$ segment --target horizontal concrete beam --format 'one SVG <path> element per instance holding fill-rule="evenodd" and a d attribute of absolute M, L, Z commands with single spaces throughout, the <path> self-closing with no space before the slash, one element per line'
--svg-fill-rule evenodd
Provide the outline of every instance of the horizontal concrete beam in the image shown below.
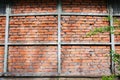
<path fill-rule="evenodd" d="M 61 15 L 68 15 L 68 16 L 70 15 L 75 16 L 73 15 L 84 16 L 108 16 L 110 14 L 106 13 L 61 13 Z"/>

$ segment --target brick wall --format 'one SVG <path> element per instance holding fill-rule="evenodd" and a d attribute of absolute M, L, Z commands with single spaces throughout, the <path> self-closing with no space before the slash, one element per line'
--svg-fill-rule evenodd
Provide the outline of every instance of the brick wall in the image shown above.
<path fill-rule="evenodd" d="M 95 13 L 107 13 L 107 5 L 105 4 L 107 4 L 106 1 L 107 0 L 95 0 L 97 1 L 93 0 L 73 0 L 75 1 L 69 0 L 62 0 L 62 3 L 63 7 L 62 8 L 64 12 L 88 12 L 92 13 L 90 12 Z"/>
<path fill-rule="evenodd" d="M 115 49 L 116 47 L 116 52 L 119 53 L 120 53 L 120 46 L 116 46 Z"/>
<path fill-rule="evenodd" d="M 34 13 L 47 12 L 56 12 L 57 4 L 56 0 L 16 0 L 12 1 L 12 13 L 16 14 L 19 13 Z"/>
<path fill-rule="evenodd" d="M 5 17 L 0 17 L 0 43 L 4 43 L 5 33 Z"/>
<path fill-rule="evenodd" d="M 4 63 L 3 59 L 4 60 L 3 56 L 4 58 L 4 47 L 2 46 L 0 46 L 0 73 L 3 72 L 3 61 Z"/>
<path fill-rule="evenodd" d="M 9 38 L 9 42 L 18 43 L 16 42 L 21 43 L 28 43 L 32 42 L 30 43 L 35 42 L 35 43 L 42 42 L 57 42 L 57 17 L 55 16 L 27 16 L 25 17 L 10 17 L 10 23 Z"/>
<path fill-rule="evenodd" d="M 92 76 L 109 75 L 110 73 L 110 58 L 109 54 L 110 48 L 109 46 L 62 46 L 62 73 L 68 75 L 80 75 L 87 76 L 87 75 L 91 76 L 94 75 Z"/>
<path fill-rule="evenodd" d="M 57 74 L 57 47 L 55 46 L 10 46 L 9 48 L 9 52 L 8 67 L 8 72 L 26 73 L 30 74 L 29 73 L 31 72 L 36 73 L 41 72 L 50 74 L 48 73 L 52 72 L 50 73 L 54 72 L 52 73 L 56 72 Z"/>
<path fill-rule="evenodd" d="M 61 23 L 62 27 L 62 41 L 65 42 L 110 42 L 110 38 L 109 33 L 103 33 L 91 36 L 92 37 L 88 37 L 86 36 L 89 31 L 90 33 L 90 30 L 92 30 L 96 28 L 107 26 L 109 25 L 109 21 L 105 18 L 107 17 L 88 16 L 62 16 L 62 23 L 61 21 L 62 25 Z"/>
<path fill-rule="evenodd" d="M 120 72 L 118 69 L 119 65 L 117 64 L 115 64 L 115 68 L 116 66 L 115 70 L 116 74 L 119 74 Z M 116 53 L 120 54 L 120 46 L 115 46 L 116 52 Z"/>
<path fill-rule="evenodd" d="M 58 59 L 57 61 L 58 55 L 58 49 L 57 45 L 58 39 L 58 16 L 54 16 L 50 15 L 49 16 L 41 15 L 43 16 L 38 15 L 34 16 L 17 16 L 13 15 L 15 16 L 10 16 L 9 25 L 9 35 L 8 42 L 11 43 L 19 43 L 18 45 L 14 45 L 10 44 L 8 47 L 8 71 L 9 72 L 4 75 L 8 74 L 8 76 L 45 76 L 53 76 L 58 75 Z M 61 65 L 62 71 L 60 75 L 67 76 L 95 76 L 110 75 L 110 55 L 109 57 L 110 50 L 110 46 L 101 45 L 95 45 L 95 46 L 87 44 L 86 46 L 82 45 L 73 45 L 68 44 L 70 45 L 62 45 L 61 53 L 61 61 L 62 59 Z M 86 35 L 89 31 L 99 27 L 109 26 L 110 25 L 108 20 L 106 18 L 108 17 L 98 16 L 75 16 L 69 15 L 65 16 L 61 15 L 61 42 L 65 42 L 69 43 L 73 42 L 84 43 L 109 43 L 110 41 L 110 33 L 102 33 L 88 37 Z M 42 13 L 57 12 L 57 0 L 13 0 L 11 3 L 11 13 L 14 14 L 24 14 Z M 62 8 L 63 12 L 75 12 L 96 13 L 107 13 L 107 5 L 106 0 L 62 0 Z M 0 44 L 4 42 L 5 28 L 5 17 L 0 17 Z M 0 46 L 0 72 L 3 72 L 3 64 L 4 46 Z M 50 44 L 38 45 L 24 45 L 21 43 L 56 43 L 54 46 Z M 116 41 L 119 42 L 119 36 L 115 36 Z M 117 49 L 119 52 L 119 47 Z"/>
<path fill-rule="evenodd" d="M 0 17 L 0 44 L 4 43 L 5 35 L 5 21 L 6 23 L 5 19 L 7 18 L 3 17 Z M 3 71 L 3 67 L 4 57 L 4 46 L 0 46 L 0 73 L 4 72 Z"/>
<path fill-rule="evenodd" d="M 120 29 L 116 29 L 115 32 L 115 42 L 120 42 Z M 114 26 L 116 27 L 120 26 L 120 17 L 116 17 L 112 18 L 114 19 Z"/>

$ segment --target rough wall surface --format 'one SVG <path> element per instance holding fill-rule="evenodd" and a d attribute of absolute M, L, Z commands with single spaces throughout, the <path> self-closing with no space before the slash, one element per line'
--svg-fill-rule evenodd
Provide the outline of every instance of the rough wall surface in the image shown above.
<path fill-rule="evenodd" d="M 3 67 L 4 57 L 4 47 L 2 46 L 0 46 L 0 73 L 4 72 L 3 71 Z"/>
<path fill-rule="evenodd" d="M 11 72 L 27 73 L 32 72 L 36 73 L 40 72 L 47 73 L 53 72 L 54 73 L 56 72 L 57 74 L 57 47 L 55 46 L 10 46 L 9 49 L 9 54 L 8 67 L 8 71 Z"/>
<path fill-rule="evenodd" d="M 106 6 L 107 3 L 106 2 L 108 1 L 104 0 L 95 0 L 97 1 L 93 0 L 83 0 L 85 1 L 81 0 L 73 0 L 75 1 L 69 0 L 62 0 L 63 5 L 62 3 L 63 7 L 62 8 L 64 12 L 84 12 L 97 13 L 107 13 L 107 4 Z"/>
<path fill-rule="evenodd" d="M 113 18 L 114 20 L 114 25 L 116 29 L 115 30 L 115 42 L 120 42 L 120 29 L 118 29 L 116 28 L 120 26 L 120 17 L 115 17 Z"/>
<path fill-rule="evenodd" d="M 0 17 L 0 43 L 4 43 L 5 33 L 5 19 L 6 21 L 5 17 Z"/>
<path fill-rule="evenodd" d="M 24 17 L 10 17 L 10 23 L 9 38 L 9 42 L 16 43 L 30 43 L 34 42 L 32 43 L 47 42 L 57 42 L 57 17 L 55 16 L 26 16 Z"/>
<path fill-rule="evenodd" d="M 82 76 L 89 75 L 87 76 L 92 75 L 90 76 L 94 75 L 92 76 L 109 75 L 110 73 L 110 59 L 109 55 L 110 47 L 108 46 L 62 46 L 62 73 L 66 75 L 84 75 Z"/>
<path fill-rule="evenodd" d="M 120 71 L 117 69 L 120 67 L 116 62 L 115 67 L 116 67 L 115 70 L 116 74 L 120 74 Z M 115 49 L 116 47 L 116 53 L 120 54 L 120 46 L 116 46 Z"/>
<path fill-rule="evenodd" d="M 120 46 L 116 46 L 116 52 L 119 53 L 120 53 Z"/>
<path fill-rule="evenodd" d="M 12 13 L 16 14 L 20 13 L 18 14 L 23 13 L 35 13 L 48 12 L 56 12 L 57 10 L 57 4 L 56 0 L 15 0 L 13 1 L 12 2 Z"/>
<path fill-rule="evenodd" d="M 9 25 L 8 42 L 12 44 L 8 46 L 8 76 L 47 76 L 54 76 L 58 75 L 58 47 L 57 47 L 59 43 L 58 42 L 58 15 L 42 15 L 38 15 L 34 16 L 35 13 L 50 13 L 57 12 L 57 0 L 14 0 L 11 4 L 11 13 L 14 14 L 30 14 L 26 16 L 10 16 Z M 70 45 L 72 44 L 66 45 L 62 45 L 61 52 L 61 68 L 62 70 L 60 75 L 65 76 L 96 76 L 109 75 L 111 74 L 110 69 L 110 55 L 109 57 L 110 49 L 110 45 L 107 46 L 103 43 L 110 43 L 110 33 L 103 33 L 95 35 L 88 37 L 86 35 L 89 31 L 99 27 L 110 26 L 109 22 L 106 18 L 106 17 L 94 15 L 95 16 L 85 16 L 65 15 L 61 15 L 61 42 L 70 43 L 102 43 L 104 44 L 102 46 L 98 45 Z M 62 0 L 62 8 L 63 12 L 71 12 L 69 13 L 75 12 L 96 13 L 107 13 L 107 5 L 106 0 Z M 0 44 L 4 42 L 5 34 L 5 17 L 0 17 Z M 3 72 L 3 65 L 4 45 L 0 45 L 0 72 Z M 115 36 L 115 40 L 119 43 L 120 37 L 119 36 Z M 58 80 L 75 80 L 70 78 L 64 79 L 66 78 L 61 78 Z M 41 80 L 55 80 L 57 79 L 43 79 L 41 78 Z M 34 44 L 39 43 L 36 45 L 29 45 L 28 47 L 29 42 L 31 44 L 36 43 Z M 40 43 L 44 43 L 45 44 L 43 45 L 37 45 Z M 40 79 L 32 79 L 31 77 L 31 80 L 40 80 Z M 25 44 L 23 45 L 16 45 L 17 43 L 20 44 Z M 84 79 L 74 79 L 77 80 L 86 80 Z M 7 78 L 4 80 L 14 80 L 12 79 L 7 79 Z M 54 43 L 56 44 L 52 45 L 50 43 Z M 21 80 L 16 78 L 15 80 Z M 46 44 L 45 43 L 49 43 L 49 44 L 50 45 Z M 119 47 L 117 49 L 119 52 Z M 22 80 L 26 80 L 28 79 L 24 79 Z M 93 80 L 95 79 L 91 79 L 89 80 Z M 88 80 L 90 79 L 85 79 Z"/>
<path fill-rule="evenodd" d="M 4 17 L 0 17 L 0 44 L 3 44 L 5 39 L 5 28 L 6 18 Z M 4 57 L 4 46 L 0 46 L 0 73 L 4 72 L 3 71 L 3 67 Z"/>
<path fill-rule="evenodd" d="M 107 26 L 109 25 L 109 21 L 105 18 L 107 17 L 88 16 L 62 16 L 62 23 L 61 21 L 62 29 L 62 42 L 82 42 L 80 43 L 85 42 L 101 42 L 105 43 L 106 42 L 110 42 L 110 38 L 109 33 L 106 33 L 94 35 L 90 37 L 86 36 L 89 31 L 90 33 L 90 30 L 92 30 L 96 28 Z"/>

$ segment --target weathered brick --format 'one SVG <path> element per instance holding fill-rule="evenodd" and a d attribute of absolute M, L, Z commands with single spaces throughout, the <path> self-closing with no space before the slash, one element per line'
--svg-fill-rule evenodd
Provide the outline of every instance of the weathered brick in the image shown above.
<path fill-rule="evenodd" d="M 21 73 L 33 72 L 36 73 L 41 72 L 45 73 L 49 72 L 47 73 L 57 72 L 57 47 L 55 46 L 10 46 L 9 49 L 8 67 L 8 72 L 17 72 L 18 74 Z"/>
<path fill-rule="evenodd" d="M 115 70 L 116 74 L 120 74 L 120 71 L 118 69 L 119 66 L 118 63 L 115 63 Z M 115 46 L 116 52 L 118 54 L 120 54 L 120 46 Z"/>
<path fill-rule="evenodd" d="M 62 16 L 62 23 L 61 21 L 62 27 L 62 34 L 61 32 L 62 36 L 62 41 L 65 42 L 110 42 L 110 39 L 109 32 L 105 33 L 102 33 L 90 36 L 87 36 L 87 33 L 96 28 L 107 26 L 109 25 L 109 22 L 106 17 L 89 16 L 88 16 Z"/>
<path fill-rule="evenodd" d="M 4 17 L 0 17 L 0 43 L 4 43 L 5 33 L 5 24 L 6 20 L 5 22 L 6 18 Z"/>
<path fill-rule="evenodd" d="M 25 17 L 10 17 L 10 25 L 9 38 L 9 42 L 13 42 L 18 43 L 16 42 L 22 43 L 39 42 L 57 42 L 57 17 L 55 16 L 27 16 Z"/>
<path fill-rule="evenodd" d="M 55 0 L 15 0 L 13 1 L 12 2 L 12 13 L 16 14 L 19 13 L 35 13 L 48 12 L 56 12 L 57 5 L 56 7 L 57 3 L 57 1 Z"/>
<path fill-rule="evenodd" d="M 83 0 L 85 1 L 81 0 L 62 0 L 62 8 L 64 12 L 84 12 L 97 13 L 107 13 L 107 0 L 95 0 L 97 1 L 93 0 Z"/>
<path fill-rule="evenodd" d="M 120 17 L 114 17 L 114 27 L 116 28 L 115 31 L 114 30 L 115 38 L 115 42 L 120 42 L 120 28 L 118 28 L 116 27 L 120 26 Z"/>
<path fill-rule="evenodd" d="M 74 75 L 89 76 L 95 76 L 110 75 L 110 54 L 109 56 L 110 51 L 110 47 L 108 46 L 62 46 L 62 74 L 65 75 Z"/>
<path fill-rule="evenodd" d="M 2 46 L 0 46 L 0 73 L 3 72 L 3 68 L 4 56 L 4 47 Z"/>
<path fill-rule="evenodd" d="M 12 76 L 16 75 L 21 76 L 35 76 L 37 75 L 42 76 L 41 74 L 45 75 L 50 73 L 54 73 L 57 75 L 58 64 L 57 59 L 57 55 L 58 51 L 57 50 L 57 46 L 29 46 L 25 45 L 27 46 L 9 46 L 8 59 L 8 76 L 10 72 Z M 87 76 L 93 76 L 110 75 L 110 55 L 109 57 L 110 50 L 110 46 L 62 46 L 62 55 L 61 57 L 62 61 L 61 66 L 62 64 L 62 74 L 64 75 Z M 53 42 L 57 42 L 57 38 L 58 24 L 57 16 L 13 16 L 15 17 L 10 17 L 9 36 L 9 42 L 12 43 L 42 43 L 46 42 L 50 43 Z M 103 33 L 87 37 L 86 34 L 91 30 L 98 27 L 109 26 L 109 21 L 105 18 L 107 17 L 95 16 L 62 16 L 61 19 L 61 34 L 62 42 L 99 42 L 104 42 L 102 43 L 110 42 L 110 37 L 109 33 Z M 46 12 L 44 13 L 51 12 L 57 12 L 57 0 L 13 0 L 11 6 L 11 10 L 13 14 L 30 13 L 39 13 Z M 106 0 L 74 0 L 62 0 L 62 8 L 63 12 L 72 12 L 103 13 L 107 13 L 107 5 Z M 5 17 L 0 17 L 0 43 L 4 43 L 5 29 Z M 3 72 L 3 63 L 4 47 L 0 45 L 0 72 Z M 115 42 L 119 42 L 119 35 L 116 36 L 116 32 L 115 34 Z M 116 45 L 116 51 L 119 52 L 120 47 Z"/>
<path fill-rule="evenodd" d="M 115 46 L 116 51 L 119 55 L 120 53 L 120 46 Z"/>

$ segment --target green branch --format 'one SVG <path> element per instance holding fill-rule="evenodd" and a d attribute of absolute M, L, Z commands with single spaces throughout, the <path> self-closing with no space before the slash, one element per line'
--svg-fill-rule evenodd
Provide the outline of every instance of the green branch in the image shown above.
<path fill-rule="evenodd" d="M 110 32 L 111 31 L 111 27 L 109 26 L 105 26 L 107 27 L 95 28 L 95 29 L 90 31 L 90 32 L 87 33 L 87 36 L 95 35 L 99 33 Z"/>
<path fill-rule="evenodd" d="M 118 29 L 120 29 L 120 26 L 115 26 L 117 27 L 111 26 L 104 26 L 106 27 L 95 28 L 95 29 L 90 31 L 90 32 L 87 33 L 87 36 L 90 36 L 95 35 L 99 33 L 111 32 L 109 33 L 114 34 L 114 31 Z M 120 34 L 120 32 L 117 33 Z"/>

